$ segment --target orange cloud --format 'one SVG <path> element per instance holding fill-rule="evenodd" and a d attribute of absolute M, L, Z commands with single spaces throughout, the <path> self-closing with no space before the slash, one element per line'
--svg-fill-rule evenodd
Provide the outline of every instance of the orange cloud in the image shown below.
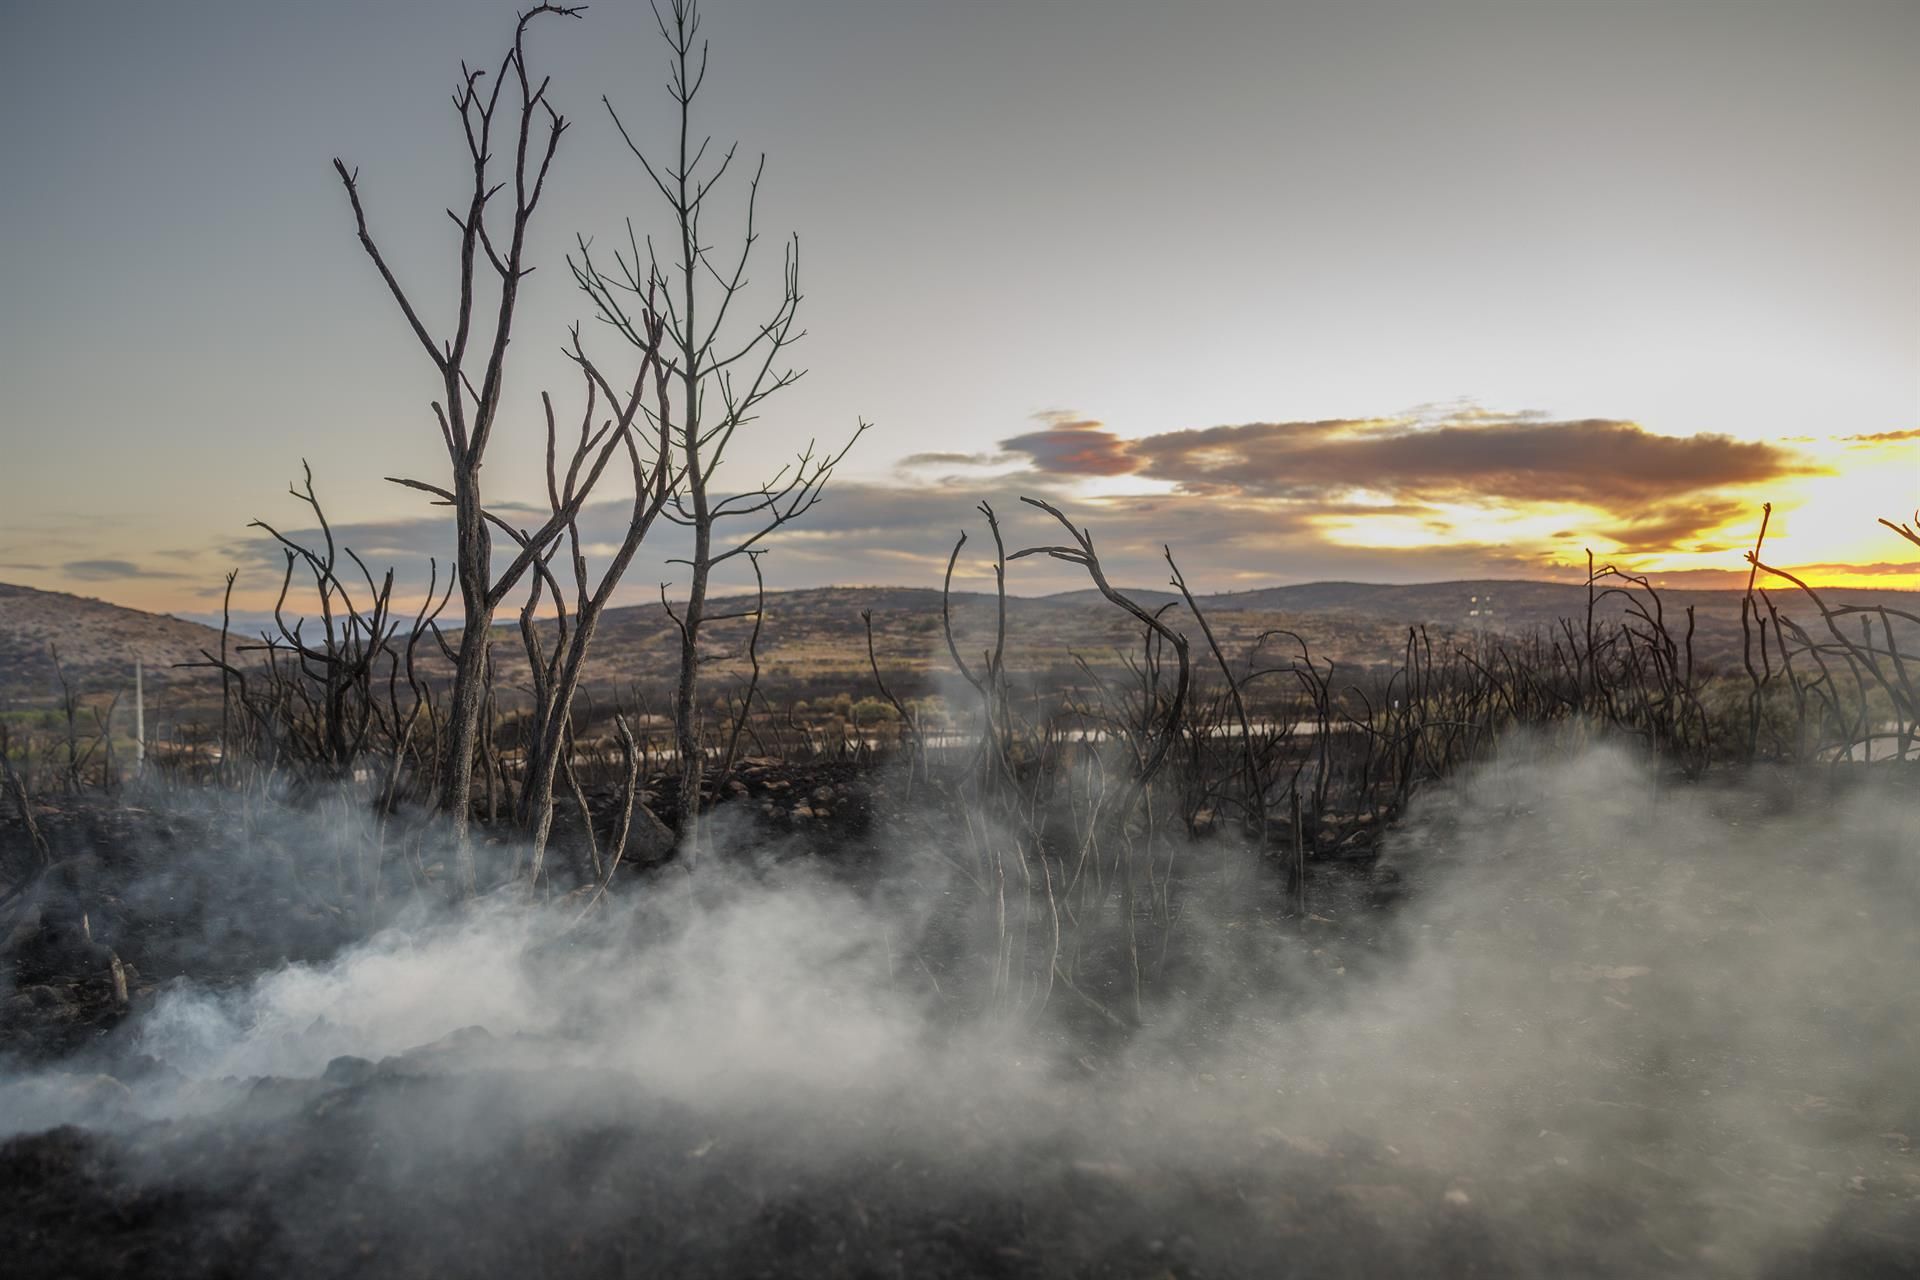
<path fill-rule="evenodd" d="M 1049 424 L 1047 429 L 1014 437 L 1000 442 L 1000 447 L 1007 452 L 1027 455 L 1039 471 L 1052 474 L 1082 476 L 1112 476 L 1129 474 L 1140 470 L 1140 463 L 1130 454 L 1130 444 L 1106 429 L 1101 422 L 1091 419 L 1076 419 L 1060 413 L 1041 415 Z"/>
<path fill-rule="evenodd" d="M 1632 422 L 1604 419 L 1559 421 L 1486 415 L 1431 426 L 1404 419 L 1259 423 L 1175 431 L 1124 441 L 1093 420 L 1057 421 L 1050 429 L 1004 440 L 1002 449 L 1027 456 L 1038 471 L 1057 475 L 1104 476 L 1132 474 L 1173 483 L 1190 491 L 1295 500 L 1363 490 L 1408 499 L 1575 504 L 1617 510 L 1820 471 L 1812 462 L 1777 446 L 1708 433 L 1679 437 L 1652 434 Z"/>

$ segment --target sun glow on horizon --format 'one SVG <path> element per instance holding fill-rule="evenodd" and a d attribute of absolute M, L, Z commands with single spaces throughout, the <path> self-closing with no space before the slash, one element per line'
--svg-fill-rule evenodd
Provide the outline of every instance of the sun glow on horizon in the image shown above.
<path fill-rule="evenodd" d="M 1920 556 L 1878 520 L 1911 521 L 1920 505 L 1920 440 L 1911 432 L 1889 432 L 1877 437 L 1819 437 L 1793 441 L 1794 449 L 1818 470 L 1696 495 L 1704 519 L 1667 547 L 1651 547 L 1631 536 L 1638 513 L 1581 503 L 1485 503 L 1440 500 L 1369 512 L 1356 494 L 1351 509 L 1314 515 L 1310 522 L 1330 545 L 1367 550 L 1498 549 L 1552 575 L 1584 570 L 1585 552 L 1629 571 L 1663 577 L 1725 574 L 1731 579 L 1747 575 L 1746 555 L 1759 535 L 1764 504 L 1773 503 L 1761 558 L 1819 587 L 1920 589 Z M 1727 508 L 1717 519 L 1705 513 L 1718 505 Z"/>

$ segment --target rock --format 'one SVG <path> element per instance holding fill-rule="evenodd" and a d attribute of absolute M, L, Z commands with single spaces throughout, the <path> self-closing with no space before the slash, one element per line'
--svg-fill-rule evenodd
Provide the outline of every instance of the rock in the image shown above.
<path fill-rule="evenodd" d="M 350 1055 L 334 1057 L 327 1065 L 321 1076 L 322 1081 L 346 1087 L 364 1083 L 376 1073 L 376 1065 L 368 1059 Z"/>
<path fill-rule="evenodd" d="M 625 859 L 638 864 L 653 864 L 667 860 L 673 854 L 677 841 L 674 832 L 642 801 L 636 800 L 632 810 Z"/>
<path fill-rule="evenodd" d="M 408 1055 L 432 1052 L 467 1050 L 491 1042 L 494 1037 L 485 1027 L 476 1024 L 459 1028 L 436 1040 L 407 1051 Z"/>

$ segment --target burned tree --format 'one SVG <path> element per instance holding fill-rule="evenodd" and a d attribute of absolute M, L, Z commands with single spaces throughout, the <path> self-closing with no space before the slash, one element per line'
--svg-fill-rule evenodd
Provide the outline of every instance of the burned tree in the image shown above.
<path fill-rule="evenodd" d="M 448 716 L 446 763 L 439 802 L 452 821 L 458 853 L 457 889 L 471 894 L 475 872 L 466 839 L 471 807 L 473 759 L 486 697 L 489 635 L 496 609 L 580 510 L 610 458 L 626 445 L 625 428 L 608 434 L 563 508 L 537 529 L 517 538 L 517 552 L 501 572 L 494 572 L 488 514 L 483 504 L 481 469 L 501 406 L 520 285 L 533 268 L 526 263 L 528 233 L 567 122 L 548 102 L 548 79 L 534 80 L 528 69 L 524 40 L 531 21 L 544 15 L 578 18 L 582 7 L 543 4 L 519 16 L 511 45 L 489 82 L 486 69 L 465 66 L 453 97 L 473 174 L 465 210 L 446 212 L 459 230 L 458 283 L 453 336 L 438 341 L 381 252 L 368 227 L 356 172 L 336 158 L 334 164 L 352 207 L 358 238 L 442 382 L 443 394 L 432 406 L 451 465 L 451 485 L 396 481 L 437 494 L 453 508 L 457 538 L 456 567 L 464 614 Z M 478 280 L 490 271 L 497 283 L 490 308 L 484 305 Z M 506 177 L 495 176 L 496 147 L 510 147 Z M 503 192 L 511 201 L 511 213 L 489 219 Z"/>
<path fill-rule="evenodd" d="M 659 356 L 665 322 L 649 300 L 640 322 L 641 358 L 629 388 L 619 389 L 586 353 L 576 329 L 571 352 L 584 377 L 586 405 L 575 444 L 564 469 L 560 466 L 552 401 L 544 397 L 547 416 L 547 490 L 551 512 L 566 519 L 564 545 L 573 588 L 567 593 L 550 563 L 562 546 L 559 541 L 535 561 L 535 574 L 519 622 L 532 676 L 535 704 L 519 806 L 519 820 L 534 833 L 530 878 L 538 882 L 552 825 L 555 782 L 572 742 L 572 708 L 599 619 L 641 544 L 672 497 L 678 479 L 666 425 L 669 418 L 668 373 Z M 597 579 L 592 578 L 584 552 L 575 498 L 583 467 L 609 436 L 623 440 L 631 469 L 632 503 L 625 532 Z M 550 595 L 554 614 L 549 654 L 536 621 L 544 591 Z M 643 450 L 632 427 L 644 412 L 653 424 L 651 454 Z M 614 413 L 596 432 L 592 428 L 597 401 L 603 395 Z M 630 817 L 636 788 L 630 777 L 625 802 Z M 621 720 L 623 748 L 630 754 L 630 735 Z M 591 843 L 591 816 L 581 815 Z M 509 530 L 517 542 L 528 535 Z"/>
<path fill-rule="evenodd" d="M 1764 563 L 1756 550 L 1746 557 L 1755 570 L 1788 582 L 1809 600 L 1832 640 L 1818 643 L 1806 630 L 1788 623 L 1789 633 L 1820 667 L 1830 695 L 1835 686 L 1827 661 L 1847 667 L 1859 696 L 1856 727 L 1844 735 L 1840 750 L 1847 756 L 1860 749 L 1872 761 L 1874 741 L 1892 738 L 1894 760 L 1909 760 L 1920 740 L 1920 685 L 1901 646 L 1897 623 L 1920 629 L 1920 615 L 1880 605 L 1830 604 L 1815 587 L 1788 570 Z M 1882 518 L 1877 522 L 1910 543 L 1920 547 L 1920 513 L 1916 511 L 1914 526 Z M 1891 716 L 1890 732 L 1876 731 L 1869 693 L 1879 694 Z M 1857 623 L 1861 633 L 1857 640 L 1843 631 L 1843 624 Z M 1833 702 L 1834 720 L 1842 720 L 1837 699 Z M 1876 619 L 1881 631 L 1877 638 L 1873 626 Z"/>
<path fill-rule="evenodd" d="M 763 482 L 729 490 L 715 484 L 737 430 L 756 420 L 767 400 L 803 375 L 785 359 L 805 331 L 795 327 L 801 298 L 797 236 L 787 239 L 779 288 L 763 319 L 740 324 L 737 310 L 748 303 L 748 271 L 759 236 L 755 216 L 764 155 L 747 183 L 743 229 L 736 251 L 723 258 L 702 232 L 703 216 L 738 154 L 737 145 L 709 160 L 710 140 L 693 134 L 693 105 L 705 78 L 709 59 L 696 0 L 668 0 L 654 15 L 670 53 L 669 91 L 676 108 L 676 145 L 666 160 L 650 160 L 610 101 L 603 98 L 615 126 L 670 212 L 672 240 L 664 261 L 649 237 L 644 244 L 628 222 L 628 251 L 614 253 L 614 266 L 603 270 L 584 239 L 570 265 L 603 320 L 643 350 L 649 340 L 628 309 L 627 299 L 660 295 L 666 323 L 664 357 L 679 391 L 678 413 L 656 424 L 675 450 L 682 481 L 665 509 L 667 518 L 690 531 L 691 554 L 674 562 L 688 568 L 687 595 L 678 610 L 668 607 L 680 639 L 680 665 L 674 700 L 683 844 L 690 854 L 698 848 L 698 817 L 704 777 L 704 745 L 699 691 L 700 637 L 706 623 L 724 620 L 706 612 L 711 574 L 731 560 L 750 555 L 767 536 L 810 510 L 866 423 L 836 452 L 819 453 L 811 446 Z"/>
<path fill-rule="evenodd" d="M 318 550 L 298 542 L 264 521 L 251 522 L 279 543 L 286 561 L 282 582 L 273 610 L 276 633 L 264 633 L 261 646 L 242 646 L 241 652 L 266 651 L 269 671 L 278 677 L 283 654 L 288 664 L 289 711 L 295 700 L 306 705 L 302 716 L 285 716 L 284 733 L 296 740 L 303 725 L 311 729 L 305 753 L 323 777 L 336 781 L 350 776 L 380 718 L 374 689 L 376 664 L 392 657 L 391 645 L 399 625 L 392 611 L 394 578 L 390 568 L 377 583 L 366 563 L 350 548 L 339 548 L 313 484 L 311 467 L 303 461 L 304 484 L 288 491 L 311 510 L 321 536 Z M 318 634 L 308 634 L 309 617 L 288 619 L 285 608 L 297 567 L 312 577 Z M 359 572 L 368 592 L 364 601 L 356 601 L 351 585 L 339 574 L 338 554 L 343 551 Z M 232 678 L 234 669 L 222 660 L 222 681 Z"/>

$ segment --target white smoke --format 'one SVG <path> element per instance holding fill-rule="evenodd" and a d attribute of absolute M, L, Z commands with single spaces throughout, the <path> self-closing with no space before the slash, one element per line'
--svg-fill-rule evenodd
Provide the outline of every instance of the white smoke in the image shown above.
<path fill-rule="evenodd" d="M 1323 901 L 1310 919 L 1277 926 L 1227 901 L 1192 902 L 1178 926 L 1207 941 L 1202 958 L 1156 994 L 1147 1024 L 1119 1049 L 1089 1050 L 1052 1019 L 1021 1021 L 955 1004 L 918 952 L 929 925 L 959 904 L 931 852 L 891 849 L 882 886 L 849 885 L 794 863 L 661 877 L 612 916 L 576 926 L 577 905 L 536 909 L 506 897 L 371 939 L 325 965 L 290 965 L 230 994 L 172 988 L 137 1020 L 136 1045 L 182 1076 L 138 1089 L 121 1113 L 153 1118 L 218 1104 L 206 1081 L 319 1076 L 338 1057 L 390 1061 L 440 1040 L 440 1071 L 591 1072 L 593 1080 L 473 1117 L 470 1147 L 556 1111 L 618 1125 L 625 1109 L 671 1102 L 723 1132 L 750 1125 L 768 1147 L 830 1161 L 890 1158 L 902 1146 L 968 1170 L 1040 1142 L 1152 1188 L 1235 1173 L 1269 1219 L 1300 1211 L 1261 1180 L 1342 1176 L 1341 1152 L 1363 1151 L 1389 1171 L 1327 1193 L 1390 1233 L 1429 1231 L 1448 1214 L 1484 1214 L 1495 1255 L 1516 1268 L 1618 1237 L 1674 1269 L 1746 1273 L 1811 1239 L 1861 1197 L 1905 1205 L 1920 1193 L 1907 1134 L 1920 1133 L 1920 803 L 1889 783 L 1838 788 L 1823 774 L 1678 788 L 1617 747 L 1558 754 L 1521 739 L 1490 764 L 1424 796 L 1387 842 L 1384 860 L 1411 886 L 1402 908 L 1383 916 Z M 50 1122 L 44 1106 L 0 1130 Z M 1224 856 L 1205 844 L 1183 857 Z"/>

